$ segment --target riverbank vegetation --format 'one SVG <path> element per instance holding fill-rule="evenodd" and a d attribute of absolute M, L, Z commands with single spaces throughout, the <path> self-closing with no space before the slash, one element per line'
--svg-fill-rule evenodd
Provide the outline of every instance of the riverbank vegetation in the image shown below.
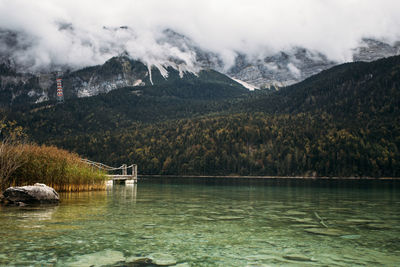
<path fill-rule="evenodd" d="M 2 139 L 0 145 L 0 187 L 1 191 L 10 186 L 17 186 L 32 185 L 36 183 L 43 183 L 53 188 L 57 191 L 80 191 L 105 189 L 105 173 L 92 169 L 85 163 L 81 162 L 80 158 L 77 154 L 68 152 L 68 151 L 51 146 L 28 144 L 21 138 L 22 134 L 21 127 L 13 127 L 13 123 L 4 123 L 3 119 L 2 126 Z"/>
<path fill-rule="evenodd" d="M 51 146 L 42 146 L 27 144 L 3 144 L 3 153 L 0 154 L 1 165 L 1 169 L 9 169 L 10 171 L 4 174 L 0 177 L 2 190 L 10 186 L 17 186 L 32 185 L 35 183 L 43 183 L 53 188 L 57 191 L 65 191 L 69 192 L 74 191 L 100 190 L 105 189 L 105 174 L 96 170 L 91 169 L 86 163 L 81 162 L 80 157 L 76 154 Z"/>

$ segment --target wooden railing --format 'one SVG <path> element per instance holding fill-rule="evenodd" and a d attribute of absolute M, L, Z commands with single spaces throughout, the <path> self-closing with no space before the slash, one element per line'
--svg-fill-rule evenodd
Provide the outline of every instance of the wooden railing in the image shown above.
<path fill-rule="evenodd" d="M 132 164 L 128 166 L 125 164 L 124 164 L 119 167 L 112 167 L 102 163 L 96 162 L 86 159 L 81 159 L 81 161 L 93 167 L 94 168 L 108 172 L 114 171 L 121 170 L 122 174 L 120 175 L 124 176 L 128 176 L 128 169 L 132 169 L 131 171 L 131 175 L 129 176 L 133 176 L 135 178 L 137 178 L 137 166 L 136 164 Z M 108 176 L 117 176 L 111 174 Z"/>

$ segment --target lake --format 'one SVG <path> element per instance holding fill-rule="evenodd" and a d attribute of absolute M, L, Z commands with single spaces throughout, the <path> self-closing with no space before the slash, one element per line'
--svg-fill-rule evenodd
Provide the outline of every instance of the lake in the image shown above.
<path fill-rule="evenodd" d="M 152 261 L 160 265 L 174 263 L 181 266 L 400 266 L 400 181 L 287 180 L 165 179 L 146 179 L 133 186 L 111 186 L 107 191 L 61 194 L 62 202 L 57 206 L 0 207 L 0 266 L 153 266 L 139 263 Z"/>

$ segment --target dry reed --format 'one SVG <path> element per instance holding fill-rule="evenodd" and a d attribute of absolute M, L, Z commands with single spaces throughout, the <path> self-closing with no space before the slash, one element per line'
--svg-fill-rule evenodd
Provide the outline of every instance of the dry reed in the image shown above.
<path fill-rule="evenodd" d="M 14 171 L 7 181 L 3 181 L 3 184 L 10 186 L 16 186 L 31 185 L 35 183 L 43 183 L 54 188 L 57 191 L 67 192 L 97 190 L 104 190 L 106 177 L 104 172 L 93 169 L 85 163 L 83 163 L 78 155 L 52 146 L 22 145 L 18 145 L 18 149 L 21 149 L 23 152 L 21 156 L 22 165 Z"/>

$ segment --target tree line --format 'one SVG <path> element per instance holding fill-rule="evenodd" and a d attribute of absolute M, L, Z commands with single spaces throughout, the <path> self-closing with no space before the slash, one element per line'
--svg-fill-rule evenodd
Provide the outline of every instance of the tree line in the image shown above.
<path fill-rule="evenodd" d="M 317 115 L 308 113 L 276 115 L 261 113 L 242 113 L 236 114 L 171 121 L 155 124 L 138 124 L 130 128 L 115 132 L 108 131 L 102 134 L 83 135 L 53 140 L 53 144 L 73 150 L 92 159 L 110 164 L 137 163 L 142 174 L 213 175 L 262 175 L 295 176 L 399 176 L 400 172 L 399 135 L 400 127 L 395 125 L 396 134 L 390 129 L 381 128 L 377 129 L 368 128 L 346 129 L 335 124 L 331 115 L 324 113 Z"/>

